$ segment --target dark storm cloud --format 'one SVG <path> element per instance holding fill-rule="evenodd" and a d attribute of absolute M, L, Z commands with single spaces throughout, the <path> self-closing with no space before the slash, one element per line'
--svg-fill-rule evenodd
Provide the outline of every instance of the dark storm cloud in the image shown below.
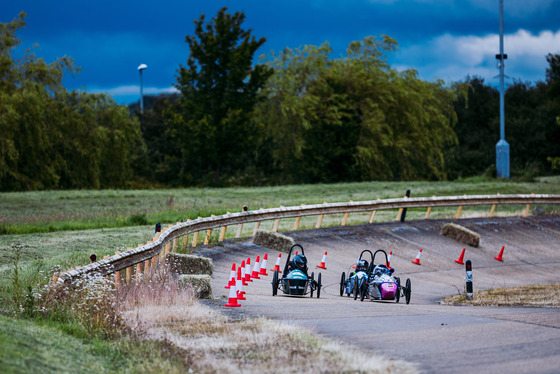
<path fill-rule="evenodd" d="M 49 61 L 64 55 L 72 56 L 83 72 L 77 77 L 65 77 L 67 88 L 110 93 L 123 104 L 137 99 L 138 73 L 135 67 L 145 62 L 149 67 L 144 76 L 145 92 L 157 93 L 170 88 L 175 81 L 175 73 L 180 64 L 184 64 L 189 54 L 184 36 L 194 33 L 193 21 L 203 13 L 210 19 L 223 6 L 228 6 L 231 12 L 238 10 L 246 13 L 245 27 L 252 29 L 255 36 L 268 39 L 259 54 L 310 44 L 316 46 L 328 40 L 333 50 L 333 57 L 341 56 L 351 41 L 360 40 L 369 35 L 387 34 L 399 42 L 399 51 L 389 59 L 395 68 L 415 68 L 423 79 L 461 80 L 468 75 L 479 75 L 490 79 L 497 74 L 493 55 L 498 52 L 498 0 L 293 0 L 271 1 L 244 0 L 216 1 L 97 1 L 93 2 L 20 0 L 3 4 L 0 21 L 7 22 L 24 10 L 28 15 L 27 26 L 19 35 L 25 48 L 38 43 L 37 55 Z M 560 51 L 560 27 L 557 18 L 560 13 L 560 1 L 546 0 L 504 0 L 506 51 L 512 57 L 506 68 L 510 75 L 526 81 L 543 80 L 546 66 L 544 55 Z"/>

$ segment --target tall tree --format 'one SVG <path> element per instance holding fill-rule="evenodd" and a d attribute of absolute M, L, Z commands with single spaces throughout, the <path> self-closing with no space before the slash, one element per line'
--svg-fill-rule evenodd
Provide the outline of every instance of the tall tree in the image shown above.
<path fill-rule="evenodd" d="M 294 51 L 287 49 L 278 56 L 273 55 L 270 64 L 277 70 L 267 86 L 267 101 L 259 106 L 259 115 L 268 126 L 271 142 L 275 148 L 273 157 L 284 182 L 322 182 L 407 179 L 445 179 L 443 152 L 445 146 L 456 141 L 452 127 L 456 119 L 452 104 L 459 91 L 454 87 L 447 87 L 440 81 L 433 83 L 421 81 L 414 70 L 398 72 L 387 63 L 387 55 L 396 49 L 396 41 L 389 37 L 375 38 L 370 36 L 350 44 L 345 58 L 329 59 L 330 49 L 327 42 L 319 47 L 309 46 Z"/>
<path fill-rule="evenodd" d="M 179 94 L 176 93 L 172 94 L 162 94 L 155 96 L 145 98 L 145 105 L 143 113 L 138 113 L 140 117 L 142 136 L 146 145 L 147 150 L 142 160 L 138 160 L 135 170 L 138 176 L 148 182 L 153 183 L 174 186 L 181 185 L 176 175 L 179 175 L 181 167 L 181 152 L 177 140 L 173 135 L 173 130 L 168 121 L 168 114 L 177 103 Z"/>
<path fill-rule="evenodd" d="M 549 66 L 546 71 L 546 78 L 548 98 L 546 108 L 550 118 L 549 122 L 547 137 L 550 145 L 547 160 L 550 164 L 552 170 L 557 173 L 560 172 L 560 147 L 558 147 L 560 140 L 560 53 L 548 54 L 546 57 Z"/>
<path fill-rule="evenodd" d="M 495 145 L 499 138 L 499 93 L 497 89 L 486 84 L 483 78 L 477 77 L 467 77 L 465 83 L 468 87 L 468 93 L 466 97 L 459 97 L 454 104 L 458 118 L 458 122 L 454 129 L 458 139 L 458 144 L 449 147 L 446 154 L 447 164 L 447 173 L 451 179 L 470 177 L 480 175 L 486 172 L 491 175 L 495 175 L 491 168 L 495 167 Z"/>
<path fill-rule="evenodd" d="M 278 54 L 272 53 L 266 63 L 276 71 L 268 81 L 264 89 L 265 100 L 257 105 L 256 117 L 266 125 L 266 137 L 272 165 L 271 172 L 277 176 L 279 183 L 300 183 L 307 179 L 307 171 L 303 169 L 301 164 L 304 159 L 305 133 L 310 130 L 310 111 L 317 103 L 316 97 L 308 94 L 309 88 L 324 76 L 329 64 L 329 55 L 332 51 L 327 42 L 319 46 L 307 46 L 294 50 L 287 48 Z"/>
<path fill-rule="evenodd" d="M 180 139 L 183 157 L 183 177 L 186 183 L 193 183 L 202 179 L 211 180 L 215 183 L 222 183 L 224 176 L 231 176 L 251 162 L 257 144 L 255 135 L 258 131 L 258 126 L 251 118 L 251 114 L 259 98 L 259 91 L 272 73 L 270 69 L 263 65 L 253 65 L 253 55 L 265 43 L 265 38 L 255 39 L 250 30 L 243 29 L 242 24 L 245 19 L 244 13 L 238 12 L 231 15 L 224 6 L 211 21 L 205 24 L 205 14 L 195 21 L 195 35 L 185 37 L 190 50 L 186 66 L 179 66 L 176 86 L 182 93 L 179 103 L 179 109 L 172 117 L 176 132 Z"/>
<path fill-rule="evenodd" d="M 62 83 L 64 71 L 73 72 L 78 70 L 70 58 L 61 58 L 50 64 L 35 56 L 32 50 L 26 51 L 18 61 L 12 57 L 12 51 L 21 43 L 15 33 L 25 26 L 25 13 L 21 13 L 17 19 L 5 24 L 0 24 L 0 190 L 31 190 L 40 189 L 120 187 L 126 186 L 132 176 L 132 161 L 143 146 L 137 121 L 130 118 L 125 107 L 119 106 L 110 98 L 104 95 L 95 95 L 82 92 L 67 92 Z"/>
<path fill-rule="evenodd" d="M 17 18 L 7 23 L 0 23 L 0 134 L 0 186 L 1 190 L 56 188 L 59 177 L 56 172 L 56 162 L 52 147 L 52 140 L 57 136 L 51 125 L 53 117 L 52 93 L 63 91 L 62 79 L 64 70 L 71 72 L 77 70 L 70 58 L 61 58 L 48 65 L 43 59 L 36 57 L 32 50 L 26 51 L 18 61 L 11 56 L 21 41 L 15 34 L 25 26 L 25 13 L 21 12 Z"/>
<path fill-rule="evenodd" d="M 547 54 L 546 59 L 549 64 L 548 68 L 546 70 L 546 82 L 548 85 L 551 96 L 558 98 L 560 98 L 560 54 Z"/>

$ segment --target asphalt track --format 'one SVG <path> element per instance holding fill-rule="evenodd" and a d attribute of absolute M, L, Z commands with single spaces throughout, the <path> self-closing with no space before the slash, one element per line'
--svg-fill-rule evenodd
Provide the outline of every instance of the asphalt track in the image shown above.
<path fill-rule="evenodd" d="M 415 363 L 421 372 L 430 373 L 476 372 L 481 373 L 560 373 L 560 309 L 524 307 L 473 307 L 440 305 L 440 297 L 464 291 L 465 266 L 455 263 L 465 245 L 440 235 L 444 223 L 456 222 L 482 235 L 479 248 L 466 247 L 465 260 L 472 260 L 474 290 L 560 282 L 560 216 L 527 217 L 489 218 L 378 223 L 347 227 L 335 227 L 283 233 L 304 247 L 312 271 L 321 272 L 323 286 L 320 299 L 306 297 L 272 296 L 271 270 L 279 253 L 247 242 L 227 241 L 220 247 L 202 249 L 201 253 L 212 258 L 215 266 L 213 280 L 214 297 L 221 299 L 213 304 L 228 315 L 264 316 L 300 324 L 320 334 L 391 357 Z M 393 251 L 391 264 L 402 281 L 410 277 L 412 284 L 411 304 L 388 302 L 354 300 L 350 297 L 339 297 L 340 273 L 348 271 L 363 249 Z M 228 295 L 227 285 L 232 263 L 238 264 L 250 257 L 253 263 L 257 255 L 268 253 L 268 275 L 245 286 L 247 300 L 241 302 L 242 308 L 222 308 Z M 325 251 L 328 252 L 325 270 L 316 269 Z M 411 263 L 421 247 L 423 251 L 419 266 Z M 505 246 L 502 262 L 494 260 L 502 246 Z"/>

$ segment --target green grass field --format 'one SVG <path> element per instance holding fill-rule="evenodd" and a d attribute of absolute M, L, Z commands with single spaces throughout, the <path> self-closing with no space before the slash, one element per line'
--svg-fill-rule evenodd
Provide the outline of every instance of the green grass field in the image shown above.
<path fill-rule="evenodd" d="M 254 188 L 137 190 L 67 191 L 52 191 L 0 194 L 0 227 L 3 233 L 0 237 L 0 287 L 6 287 L 16 259 L 14 248 L 20 247 L 18 264 L 23 282 L 26 286 L 49 277 L 52 270 L 59 267 L 65 269 L 87 264 L 89 255 L 95 252 L 100 259 L 103 255 L 111 255 L 128 247 L 134 247 L 151 239 L 155 222 L 171 224 L 193 218 L 239 211 L 244 204 L 253 209 L 327 202 L 358 201 L 402 197 L 408 188 L 412 191 L 411 196 L 497 194 L 523 194 L 527 193 L 550 194 L 560 194 L 560 177 L 543 179 L 534 183 L 521 183 L 499 180 L 476 180 L 457 182 L 375 182 L 266 187 Z M 462 217 L 488 214 L 490 206 L 465 207 Z M 432 210 L 431 218 L 453 217 L 457 208 L 439 208 Z M 520 214 L 524 206 L 500 206 L 495 214 Z M 374 218 L 376 222 L 394 220 L 397 211 L 379 211 Z M 369 214 L 350 214 L 348 224 L 362 224 L 368 222 Z M 330 215 L 323 219 L 323 226 L 341 225 L 342 216 Z M 425 209 L 409 209 L 406 219 L 424 219 Z M 300 229 L 314 227 L 318 217 L 303 217 L 300 223 Z M 282 220 L 279 231 L 292 230 L 293 220 Z M 560 213 L 560 207 L 556 206 L 537 207 L 547 213 Z M 250 224 L 244 226 L 243 236 L 251 236 L 254 226 Z M 274 221 L 262 222 L 260 228 L 272 230 Z M 226 237 L 234 237 L 236 228 L 229 228 Z M 212 240 L 217 242 L 218 230 L 214 230 Z M 0 301 L 6 298 L 0 294 Z"/>
<path fill-rule="evenodd" d="M 182 360 L 181 356 L 176 354 L 177 349 L 167 343 L 159 341 L 133 340 L 123 339 L 109 341 L 97 338 L 91 339 L 76 331 L 75 327 L 59 323 L 18 319 L 7 317 L 0 314 L 0 372 L 5 373 L 110 373 L 156 373 L 160 372 L 175 373 L 187 373 L 188 367 Z"/>
<path fill-rule="evenodd" d="M 251 209 L 329 202 L 358 201 L 403 197 L 407 189 L 411 189 L 411 197 L 491 194 L 523 194 L 527 193 L 560 194 L 560 177 L 548 177 L 534 183 L 519 183 L 501 180 L 475 179 L 458 182 L 373 182 L 284 186 L 249 188 L 203 188 L 144 190 L 101 190 L 47 191 L 16 193 L 0 193 L 0 234 L 18 234 L 123 227 L 153 224 L 158 221 L 172 223 L 194 218 L 240 211 L 244 204 Z"/>
<path fill-rule="evenodd" d="M 181 361 L 173 362 L 165 344 L 145 342 L 139 345 L 127 338 L 109 341 L 80 332 L 80 328 L 64 321 L 41 321 L 16 317 L 29 289 L 36 293 L 50 280 L 53 271 L 85 265 L 91 253 L 96 253 L 99 258 L 152 239 L 155 222 L 167 224 L 194 218 L 240 211 L 244 204 L 253 209 L 328 202 L 357 201 L 402 197 L 407 189 L 412 190 L 411 197 L 492 194 L 560 194 L 560 177 L 551 177 L 532 183 L 518 183 L 510 181 L 479 179 L 456 182 L 380 182 L 267 187 L 257 188 L 134 190 L 75 191 L 51 191 L 20 193 L 0 193 L 0 320 L 0 371 L 17 373 L 40 372 L 180 372 L 186 369 Z M 490 207 L 468 207 L 463 210 L 463 217 L 489 214 Z M 505 206 L 497 208 L 496 215 L 520 214 L 525 206 Z M 453 217 L 457 208 L 439 208 L 432 211 L 431 218 Z M 379 211 L 374 218 L 376 222 L 395 220 L 396 211 Z M 533 207 L 533 213 L 560 214 L 559 206 Z M 348 224 L 362 224 L 367 222 L 369 214 L 351 214 Z M 341 225 L 342 216 L 333 215 L 324 217 L 323 226 Z M 425 209 L 410 209 L 406 219 L 424 219 Z M 314 227 L 317 217 L 306 217 L 301 220 L 300 229 Z M 279 231 L 292 230 L 293 220 L 283 220 Z M 253 225 L 244 225 L 243 236 L 252 235 Z M 270 230 L 274 224 L 270 221 L 261 223 L 261 228 Z M 153 363 L 145 367 L 144 357 L 151 357 Z M 235 229 L 228 230 L 228 237 L 233 237 Z M 212 237 L 215 242 L 219 233 L 215 232 Z"/>

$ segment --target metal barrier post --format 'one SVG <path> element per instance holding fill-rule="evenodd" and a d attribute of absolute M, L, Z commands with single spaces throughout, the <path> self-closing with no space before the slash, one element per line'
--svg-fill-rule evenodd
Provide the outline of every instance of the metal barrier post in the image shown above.
<path fill-rule="evenodd" d="M 468 300 L 472 300 L 473 298 L 473 291 L 472 270 L 472 265 L 470 260 L 466 260 L 466 299 Z"/>
<path fill-rule="evenodd" d="M 402 210 L 402 214 L 400 216 L 400 222 L 405 222 L 406 212 L 407 212 L 407 208 L 403 208 Z M 407 189 L 406 193 L 404 197 L 407 198 L 409 198 L 411 193 L 410 189 Z"/>

